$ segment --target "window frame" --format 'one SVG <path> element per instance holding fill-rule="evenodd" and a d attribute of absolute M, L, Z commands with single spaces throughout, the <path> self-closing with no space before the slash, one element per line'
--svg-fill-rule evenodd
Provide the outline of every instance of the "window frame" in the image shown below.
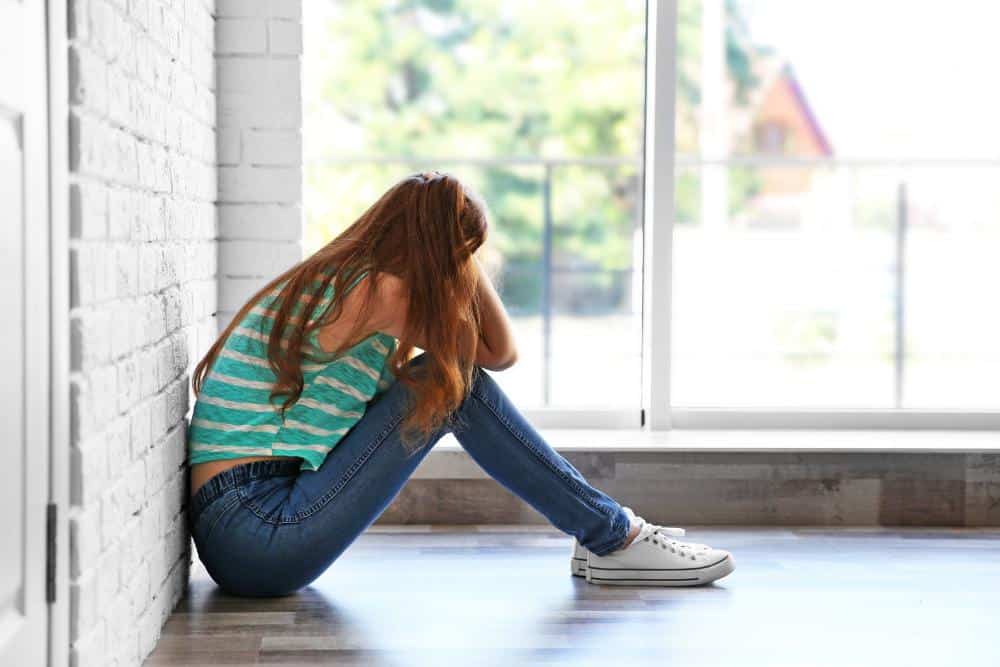
<path fill-rule="evenodd" d="M 675 209 L 675 175 L 679 166 L 691 165 L 675 151 L 678 0 L 646 0 L 646 40 L 643 139 L 639 158 L 641 241 L 641 321 L 640 404 L 634 408 L 608 409 L 546 407 L 523 409 L 525 416 L 539 428 L 562 429 L 639 429 L 646 431 L 735 429 L 740 430 L 806 429 L 821 430 L 863 429 L 924 430 L 1000 430 L 1000 411 L 976 410 L 769 408 L 676 407 L 672 405 L 671 371 L 672 337 L 673 242 Z M 843 162 L 768 155 L 697 159 L 697 165 L 757 162 L 796 164 L 828 163 L 837 167 Z M 320 160 L 326 164 L 387 162 L 419 164 L 433 162 L 492 163 L 497 161 L 441 157 L 335 158 Z M 517 158 L 501 161 L 517 163 Z"/>
<path fill-rule="evenodd" d="M 813 429 L 1000 430 L 1000 411 L 970 410 L 877 409 L 771 409 L 674 407 L 671 400 L 672 247 L 674 215 L 674 186 L 678 157 L 675 151 L 675 113 L 678 0 L 647 0 L 646 108 L 643 149 L 643 293 L 642 416 L 643 430 L 702 429 Z"/>

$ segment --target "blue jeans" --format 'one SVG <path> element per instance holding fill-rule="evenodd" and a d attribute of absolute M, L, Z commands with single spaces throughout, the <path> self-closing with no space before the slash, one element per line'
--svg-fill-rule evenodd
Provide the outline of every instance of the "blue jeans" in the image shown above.
<path fill-rule="evenodd" d="M 300 460 L 266 460 L 240 464 L 213 477 L 199 489 L 188 505 L 188 522 L 201 560 L 216 583 L 228 593 L 245 596 L 275 596 L 293 593 L 318 578 L 387 507 L 434 444 L 450 430 L 469 455 L 492 477 L 537 510 L 561 531 L 576 538 L 580 544 L 600 556 L 621 546 L 629 530 L 629 519 L 620 504 L 593 486 L 530 425 L 488 373 L 475 366 L 473 390 L 456 411 L 452 422 L 431 435 L 417 451 L 408 453 L 400 441 L 399 426 L 406 413 L 409 389 L 398 381 L 369 404 L 364 415 L 339 442 L 316 471 L 299 471 Z M 420 364 L 424 354 L 408 362 Z"/>

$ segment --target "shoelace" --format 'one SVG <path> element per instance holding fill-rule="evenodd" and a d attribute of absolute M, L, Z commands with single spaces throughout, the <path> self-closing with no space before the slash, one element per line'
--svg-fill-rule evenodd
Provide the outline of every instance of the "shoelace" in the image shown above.
<path fill-rule="evenodd" d="M 640 530 L 635 539 L 636 542 L 648 539 L 665 549 L 678 554 L 683 558 L 695 559 L 695 554 L 687 552 L 698 552 L 710 549 L 707 545 L 696 543 L 691 543 L 675 540 L 669 538 L 686 535 L 683 528 L 664 526 L 653 524 L 640 517 L 636 517 L 640 520 Z"/>

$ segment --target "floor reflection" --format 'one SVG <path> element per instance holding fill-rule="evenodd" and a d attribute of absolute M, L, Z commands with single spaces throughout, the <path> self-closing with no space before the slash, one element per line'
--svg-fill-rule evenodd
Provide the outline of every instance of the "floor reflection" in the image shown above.
<path fill-rule="evenodd" d="M 679 589 L 596 586 L 569 574 L 570 538 L 550 529 L 406 528 L 377 527 L 363 537 L 309 587 L 290 597 L 248 600 L 223 594 L 196 565 L 189 594 L 171 617 L 149 665 L 240 664 L 432 665 L 697 665 L 815 665 L 956 664 L 1000 664 L 1000 652 L 991 639 L 1000 593 L 1000 531 L 965 529 L 878 529 L 708 528 L 690 530 L 691 540 L 726 546 L 736 556 L 737 572 L 706 587 Z"/>

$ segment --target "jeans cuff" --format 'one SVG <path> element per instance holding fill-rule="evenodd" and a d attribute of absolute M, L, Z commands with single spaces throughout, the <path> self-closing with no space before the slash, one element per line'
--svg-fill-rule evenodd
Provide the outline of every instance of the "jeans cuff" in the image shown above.
<path fill-rule="evenodd" d="M 627 538 L 631 527 L 631 521 L 628 515 L 620 505 L 612 519 L 611 537 L 604 542 L 589 549 L 593 553 L 599 556 L 603 556 L 620 548 Z"/>

